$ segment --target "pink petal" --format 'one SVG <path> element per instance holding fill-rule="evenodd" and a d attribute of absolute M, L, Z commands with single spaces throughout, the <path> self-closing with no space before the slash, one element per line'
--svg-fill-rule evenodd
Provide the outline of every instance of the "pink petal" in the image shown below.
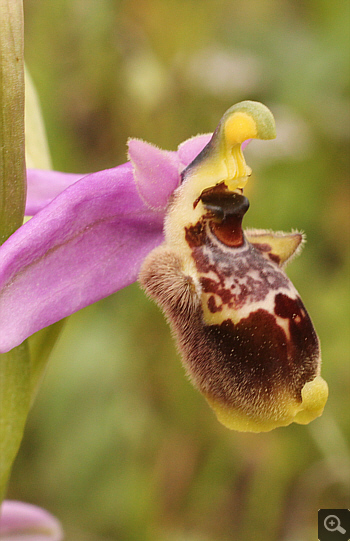
<path fill-rule="evenodd" d="M 128 142 L 128 156 L 134 168 L 134 175 L 137 188 L 142 198 L 149 207 L 153 209 L 162 210 L 166 208 L 169 197 L 179 184 L 180 180 L 180 168 L 175 152 L 170 152 L 162 150 L 146 142 L 136 139 L 130 139 Z"/>
<path fill-rule="evenodd" d="M 85 175 L 62 173 L 55 171 L 51 171 L 35 169 L 27 169 L 27 189 L 26 216 L 33 216 L 48 204 L 58 195 L 69 186 L 84 176 Z"/>
<path fill-rule="evenodd" d="M 46 511 L 34 505 L 29 504 L 16 501 L 10 501 L 8 500 L 3 502 L 1 507 L 0 524 L 0 537 L 1 541 L 61 541 L 63 538 L 63 532 L 59 522 L 55 517 Z"/>
<path fill-rule="evenodd" d="M 14 233 L 0 248 L 0 352 L 7 351 L 19 344 L 27 337 L 42 328 L 128 285 L 136 280 L 142 261 L 151 250 L 162 242 L 164 213 L 150 211 L 139 196 L 134 182 L 131 163 L 86 176 L 66 189 L 41 211 Z"/>
<path fill-rule="evenodd" d="M 187 140 L 180 144 L 178 148 L 178 158 L 185 168 L 191 163 L 202 150 L 210 140 L 213 134 L 201 134 L 203 135 L 198 135 Z"/>

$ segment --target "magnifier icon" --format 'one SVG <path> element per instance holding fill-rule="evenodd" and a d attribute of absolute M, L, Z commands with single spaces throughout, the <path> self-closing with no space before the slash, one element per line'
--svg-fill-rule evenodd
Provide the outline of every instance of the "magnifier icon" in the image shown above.
<path fill-rule="evenodd" d="M 346 530 L 341 526 L 340 519 L 335 515 L 328 515 L 324 520 L 324 526 L 327 530 L 331 532 L 338 531 L 342 534 L 346 534 Z"/>

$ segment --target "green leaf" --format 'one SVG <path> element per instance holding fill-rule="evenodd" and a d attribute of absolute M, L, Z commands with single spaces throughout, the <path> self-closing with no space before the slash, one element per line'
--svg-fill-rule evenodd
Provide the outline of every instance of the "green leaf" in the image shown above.
<path fill-rule="evenodd" d="M 49 357 L 65 323 L 65 318 L 37 332 L 28 339 L 30 352 L 31 363 L 30 388 L 31 404 L 34 402 L 38 389 L 43 378 Z"/>

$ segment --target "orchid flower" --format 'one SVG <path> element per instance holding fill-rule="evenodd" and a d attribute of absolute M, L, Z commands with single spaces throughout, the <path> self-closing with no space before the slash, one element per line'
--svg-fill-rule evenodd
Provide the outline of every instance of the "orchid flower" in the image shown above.
<path fill-rule="evenodd" d="M 189 376 L 214 409 L 220 421 L 230 428 L 257 431 L 266 430 L 295 421 L 305 423 L 320 415 L 327 397 L 327 386 L 320 376 L 320 356 L 317 336 L 296 291 L 281 268 L 292 255 L 299 251 L 303 238 L 301 234 L 275 234 L 265 231 L 242 232 L 241 221 L 249 205 L 242 192 L 251 172 L 243 157 L 242 146 L 251 138 L 269 139 L 275 136 L 274 120 L 270 111 L 258 102 L 241 102 L 227 111 L 213 135 L 198 136 L 182 143 L 176 152 L 163 151 L 141 140 L 129 140 L 128 163 L 111 169 L 83 176 L 36 170 L 28 170 L 28 196 L 26 213 L 34 216 L 13 234 L 0 249 L 0 352 L 8 351 L 37 331 L 137 280 L 142 263 L 141 283 L 152 298 L 159 302 L 174 328 Z M 239 295 L 229 293 L 236 287 Z M 234 362 L 238 370 L 228 368 Z M 236 348 L 236 358 L 230 355 Z M 244 365 L 251 374 L 245 374 Z"/>
<path fill-rule="evenodd" d="M 327 385 L 320 375 L 320 346 L 315 330 L 297 291 L 282 269 L 293 255 L 299 252 L 303 242 L 303 235 L 295 231 L 290 234 L 260 230 L 242 231 L 242 220 L 249 207 L 249 200 L 242 194 L 251 172 L 243 157 L 241 145 L 248 138 L 270 139 L 276 136 L 272 113 L 260 103 L 246 101 L 233 106 L 225 113 L 208 144 L 182 173 L 182 183 L 174 192 L 165 217 L 165 241 L 148 255 L 142 267 L 139 279 L 147 293 L 161 306 L 172 328 L 187 373 L 192 382 L 202 393 L 222 424 L 231 429 L 256 432 L 266 431 L 295 422 L 305 425 L 322 413 L 328 394 Z"/>
<path fill-rule="evenodd" d="M 34 505 L 11 500 L 7 500 L 2 503 L 0 514 L 0 541 L 61 541 L 63 538 L 63 533 L 60 524 L 56 518 L 46 511 Z"/>

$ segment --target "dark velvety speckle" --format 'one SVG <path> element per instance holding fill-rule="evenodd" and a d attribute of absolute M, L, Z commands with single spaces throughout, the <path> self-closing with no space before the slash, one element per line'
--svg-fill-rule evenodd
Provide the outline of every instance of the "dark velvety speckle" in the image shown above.
<path fill-rule="evenodd" d="M 292 299 L 284 294 L 280 293 L 276 295 L 275 302 L 275 314 L 278 316 L 289 320 L 289 329 L 291 337 L 291 342 L 294 346 L 295 349 L 300 349 L 306 357 L 310 356 L 319 351 L 318 340 L 317 336 L 310 318 L 300 298 Z"/>
<path fill-rule="evenodd" d="M 188 342 L 187 358 L 193 369 L 200 374 L 211 373 L 211 383 L 207 391 L 218 399 L 228 403 L 236 398 L 232 392 L 239 384 L 239 392 L 243 394 L 247 400 L 254 400 L 265 394 L 267 399 L 276 389 L 286 387 L 297 400 L 301 400 L 301 389 L 306 382 L 314 378 L 318 355 L 318 346 L 313 340 L 313 329 L 309 327 L 305 328 L 303 338 L 312 342 L 312 347 L 308 348 L 296 336 L 293 332 L 289 341 L 283 328 L 278 324 L 274 315 L 263 309 L 259 309 L 235 324 L 228 319 L 217 325 L 205 325 L 200 332 L 196 331 Z"/>

